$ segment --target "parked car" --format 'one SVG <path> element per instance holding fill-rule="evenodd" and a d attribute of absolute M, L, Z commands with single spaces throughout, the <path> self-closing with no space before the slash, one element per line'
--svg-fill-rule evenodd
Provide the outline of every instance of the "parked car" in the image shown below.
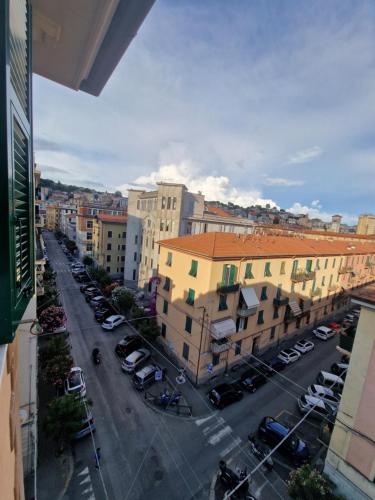
<path fill-rule="evenodd" d="M 331 366 L 331 372 L 336 375 L 338 375 L 345 380 L 347 369 L 348 371 L 349 365 L 348 363 L 339 362 L 337 363 L 333 363 Z"/>
<path fill-rule="evenodd" d="M 135 335 L 129 335 L 125 337 L 116 345 L 115 349 L 115 353 L 120 357 L 126 357 L 132 352 L 136 350 L 141 347 L 143 346 L 142 341 L 140 337 Z"/>
<path fill-rule="evenodd" d="M 96 289 L 92 291 L 85 292 L 85 299 L 88 304 L 94 297 L 99 296 L 97 295 L 101 292 L 100 291 Z"/>
<path fill-rule="evenodd" d="M 292 433 L 283 443 L 279 448 L 280 453 L 287 457 L 294 465 L 302 465 L 309 462 L 310 455 L 308 447 L 305 442 L 300 439 L 296 434 Z M 290 429 L 272 417 L 267 416 L 263 418 L 258 428 L 258 435 L 261 440 L 271 446 L 275 446 L 290 433 Z"/>
<path fill-rule="evenodd" d="M 112 330 L 121 324 L 125 321 L 125 317 L 121 315 L 112 315 L 105 319 L 102 324 L 102 328 L 108 330 Z"/>
<path fill-rule="evenodd" d="M 250 368 L 250 369 L 243 373 L 240 379 L 240 384 L 242 388 L 252 393 L 256 391 L 256 390 L 267 382 L 267 378 L 264 374 L 260 373 L 254 368 Z"/>
<path fill-rule="evenodd" d="M 80 292 L 83 293 L 87 291 L 96 289 L 96 288 L 91 281 L 90 283 L 84 284 L 80 286 Z"/>
<path fill-rule="evenodd" d="M 288 348 L 283 350 L 279 353 L 277 357 L 281 360 L 288 364 L 292 363 L 298 360 L 301 356 L 300 352 L 296 351 L 297 350 L 290 348 Z"/>
<path fill-rule="evenodd" d="M 342 390 L 342 389 L 344 385 L 344 381 L 340 376 L 324 371 L 320 371 L 318 375 L 316 380 L 318 385 L 322 385 L 334 390 Z"/>
<path fill-rule="evenodd" d="M 272 376 L 281 371 L 285 369 L 287 365 L 285 362 L 277 357 L 275 357 L 265 363 L 267 364 L 260 364 L 256 367 L 260 370 L 267 376 Z"/>
<path fill-rule="evenodd" d="M 295 344 L 293 348 L 299 352 L 303 354 L 304 354 L 314 349 L 314 343 L 310 341 L 306 340 L 300 340 Z"/>
<path fill-rule="evenodd" d="M 308 394 L 316 398 L 321 399 L 329 404 L 330 404 L 336 407 L 338 406 L 341 400 L 341 396 L 337 394 L 336 394 L 330 389 L 323 386 L 316 385 L 312 385 L 308 387 Z"/>
<path fill-rule="evenodd" d="M 86 272 L 85 273 L 79 274 L 75 276 L 74 276 L 77 282 L 82 283 L 87 283 L 91 282 L 91 278 L 88 276 Z"/>
<path fill-rule="evenodd" d="M 82 369 L 79 367 L 72 367 L 69 375 L 65 382 L 65 394 L 73 394 L 83 398 L 86 394 L 86 386 L 84 378 Z"/>
<path fill-rule="evenodd" d="M 332 330 L 332 329 L 325 326 L 321 326 L 313 330 L 313 334 L 318 338 L 325 341 L 332 337 L 336 334 L 335 330 Z"/>
<path fill-rule="evenodd" d="M 96 430 L 95 422 L 91 412 L 89 409 L 86 415 L 82 420 L 80 429 L 75 433 L 74 438 L 76 440 L 80 439 L 90 434 Z"/>
<path fill-rule="evenodd" d="M 90 302 L 90 306 L 95 307 L 102 305 L 107 302 L 107 299 L 102 295 L 98 295 L 92 298 L 91 298 Z"/>
<path fill-rule="evenodd" d="M 359 318 L 361 310 L 359 307 L 358 309 L 354 309 L 351 311 L 351 315 L 352 314 L 358 318 Z"/>
<path fill-rule="evenodd" d="M 307 394 L 300 397 L 297 402 L 298 403 L 299 411 L 303 414 L 308 412 L 312 410 L 309 414 L 310 417 L 321 419 L 328 419 L 333 421 L 335 416 L 337 412 L 337 404 L 333 405 L 323 400 L 324 399 L 314 397 L 308 394 Z"/>
<path fill-rule="evenodd" d="M 136 372 L 133 377 L 133 385 L 137 390 L 141 391 L 149 387 L 156 382 L 155 375 L 160 372 L 163 380 L 165 379 L 165 369 L 162 368 L 155 364 L 151 364 L 144 367 L 139 371 Z"/>
<path fill-rule="evenodd" d="M 95 320 L 100 323 L 101 323 L 106 319 L 112 315 L 113 315 L 113 311 L 109 309 L 104 307 L 101 307 L 95 310 Z"/>
<path fill-rule="evenodd" d="M 142 364 L 150 358 L 151 354 L 149 350 L 145 348 L 141 348 L 128 355 L 125 359 L 121 364 L 122 370 L 127 373 L 134 373 Z"/>
<path fill-rule="evenodd" d="M 341 324 L 340 324 L 336 322 L 332 322 L 328 324 L 328 327 L 333 330 L 337 332 L 340 332 L 341 330 Z"/>
<path fill-rule="evenodd" d="M 225 383 L 215 386 L 208 394 L 208 398 L 213 405 L 218 408 L 222 409 L 227 406 L 242 399 L 243 397 L 243 392 L 240 387 L 238 383 Z"/>
<path fill-rule="evenodd" d="M 346 323 L 352 324 L 359 319 L 358 318 L 356 315 L 348 313 L 344 318 L 343 322 Z"/>

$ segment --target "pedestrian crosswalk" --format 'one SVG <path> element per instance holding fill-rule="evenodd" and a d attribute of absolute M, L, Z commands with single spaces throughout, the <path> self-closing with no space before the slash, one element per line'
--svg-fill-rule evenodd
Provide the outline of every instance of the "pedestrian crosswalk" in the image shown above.
<path fill-rule="evenodd" d="M 210 416 L 195 420 L 196 426 L 201 428 L 201 432 L 206 440 L 206 444 L 217 448 L 218 455 L 222 458 L 227 458 L 233 452 L 240 448 L 242 443 L 242 439 L 236 435 L 230 425 L 228 425 L 224 418 L 215 414 Z"/>
<path fill-rule="evenodd" d="M 81 498 L 85 500 L 96 500 L 93 488 L 89 467 L 85 466 L 80 470 L 76 471 L 75 477 L 73 479 L 71 483 L 69 492 L 68 493 L 68 497 Z"/>

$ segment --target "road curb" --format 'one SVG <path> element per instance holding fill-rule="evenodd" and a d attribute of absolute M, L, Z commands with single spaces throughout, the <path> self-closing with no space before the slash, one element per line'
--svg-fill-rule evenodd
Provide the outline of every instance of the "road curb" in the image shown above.
<path fill-rule="evenodd" d="M 63 489 L 59 495 L 58 494 L 57 500 L 62 500 L 62 499 L 65 495 L 70 484 L 73 474 L 74 468 L 74 464 L 73 455 L 71 450 L 68 450 L 70 451 L 66 454 L 67 466 L 67 474 L 64 485 Z M 64 466 L 63 463 L 60 465 Z"/>

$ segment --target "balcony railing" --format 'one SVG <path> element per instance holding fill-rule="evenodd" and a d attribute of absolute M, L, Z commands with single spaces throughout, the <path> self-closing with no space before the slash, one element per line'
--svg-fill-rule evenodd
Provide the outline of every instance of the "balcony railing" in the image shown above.
<path fill-rule="evenodd" d="M 322 289 L 318 287 L 313 290 L 311 290 L 310 295 L 313 299 L 313 297 L 317 297 L 322 295 Z"/>
<path fill-rule="evenodd" d="M 314 279 L 316 275 L 315 271 L 308 271 L 301 269 L 297 269 L 296 271 L 292 272 L 291 277 L 292 282 L 302 282 L 312 280 Z"/>
<path fill-rule="evenodd" d="M 220 340 L 213 340 L 211 343 L 211 351 L 213 354 L 217 354 L 230 350 L 231 346 L 231 345 L 230 341 L 226 338 L 224 338 Z"/>
<path fill-rule="evenodd" d="M 258 308 L 258 306 L 253 306 L 249 308 L 241 307 L 240 306 L 237 310 L 237 315 L 241 317 L 246 317 L 257 314 L 256 313 Z"/>
<path fill-rule="evenodd" d="M 222 293 L 234 293 L 238 291 L 239 289 L 239 283 L 235 283 L 229 284 L 223 282 L 219 282 L 217 285 L 217 292 Z"/>
<path fill-rule="evenodd" d="M 353 267 L 351 266 L 345 266 L 341 267 L 338 271 L 338 274 L 344 274 L 353 272 Z"/>
<path fill-rule="evenodd" d="M 273 300 L 273 304 L 275 307 L 279 307 L 288 305 L 289 301 L 289 299 L 288 297 L 284 297 L 280 296 L 281 297 L 275 297 Z"/>
<path fill-rule="evenodd" d="M 354 341 L 354 337 L 340 333 L 339 343 L 339 347 L 349 352 L 352 352 L 352 349 Z"/>

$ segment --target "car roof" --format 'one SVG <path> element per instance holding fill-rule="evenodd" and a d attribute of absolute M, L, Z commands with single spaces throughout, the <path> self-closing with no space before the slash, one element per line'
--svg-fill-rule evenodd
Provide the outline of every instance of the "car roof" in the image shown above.
<path fill-rule="evenodd" d="M 305 394 L 304 397 L 309 404 L 313 406 L 318 406 L 322 408 L 326 408 L 325 407 L 324 403 L 321 398 L 318 398 L 314 396 L 307 394 Z"/>
<path fill-rule="evenodd" d="M 317 329 L 321 331 L 328 332 L 332 330 L 329 327 L 325 326 L 319 326 Z"/>
<path fill-rule="evenodd" d="M 151 364 L 144 367 L 136 373 L 136 375 L 142 378 L 143 378 L 149 374 L 154 371 L 160 370 L 160 369 L 157 365 L 153 364 Z"/>
<path fill-rule="evenodd" d="M 145 349 L 139 349 L 132 352 L 132 353 L 127 356 L 126 360 L 131 362 L 135 362 L 136 361 L 145 354 L 148 354 L 149 351 Z"/>
<path fill-rule="evenodd" d="M 122 316 L 120 315 L 112 315 L 110 316 L 104 321 L 109 322 L 115 321 L 115 320 L 120 318 Z"/>
<path fill-rule="evenodd" d="M 291 348 L 287 348 L 283 350 L 279 353 L 281 354 L 283 353 L 287 354 L 291 354 L 295 353 L 295 350 Z"/>
<path fill-rule="evenodd" d="M 222 394 L 231 390 L 233 390 L 233 386 L 227 383 L 222 383 L 212 388 L 212 390 L 214 390 L 220 394 Z"/>

